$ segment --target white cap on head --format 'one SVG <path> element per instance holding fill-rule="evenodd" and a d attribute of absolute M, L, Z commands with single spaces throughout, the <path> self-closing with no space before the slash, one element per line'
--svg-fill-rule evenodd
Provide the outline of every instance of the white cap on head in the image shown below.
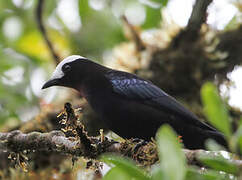
<path fill-rule="evenodd" d="M 64 75 L 64 73 L 62 71 L 62 66 L 67 63 L 69 63 L 76 60 L 81 59 L 88 59 L 84 57 L 79 55 L 72 55 L 67 57 L 59 63 L 56 68 L 52 75 L 51 79 L 59 79 L 63 77 Z"/>

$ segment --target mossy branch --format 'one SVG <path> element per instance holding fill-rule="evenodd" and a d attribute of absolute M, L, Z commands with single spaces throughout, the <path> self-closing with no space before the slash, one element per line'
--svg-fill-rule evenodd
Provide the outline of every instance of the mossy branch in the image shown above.
<path fill-rule="evenodd" d="M 115 142 L 106 138 L 105 138 L 104 142 L 97 138 L 90 138 L 91 144 L 94 148 L 88 150 L 88 154 L 86 150 L 90 147 L 85 147 L 85 144 L 79 141 L 72 138 L 65 137 L 64 133 L 60 131 L 52 131 L 48 133 L 33 132 L 26 134 L 17 130 L 12 132 L 4 133 L 0 133 L 0 150 L 4 152 L 5 151 L 17 153 L 21 153 L 25 151 L 29 151 L 37 153 L 44 152 L 48 152 L 64 154 L 68 154 L 73 156 L 78 157 L 82 156 L 88 158 L 93 157 L 91 158 L 97 159 L 103 153 L 115 153 L 132 158 L 137 162 L 144 166 L 148 166 L 153 164 L 158 161 L 158 156 L 155 143 L 151 142 L 146 145 L 142 146 L 137 150 L 134 150 L 137 144 L 136 142 L 132 142 L 132 140 L 128 140 L 124 142 Z M 192 150 L 184 149 L 183 151 L 187 159 L 188 164 L 197 165 L 202 166 L 202 165 L 198 158 L 201 155 L 207 154 L 208 155 L 215 158 L 219 156 L 217 152 L 201 150 Z M 242 160 L 229 160 L 240 169 L 242 169 Z"/>

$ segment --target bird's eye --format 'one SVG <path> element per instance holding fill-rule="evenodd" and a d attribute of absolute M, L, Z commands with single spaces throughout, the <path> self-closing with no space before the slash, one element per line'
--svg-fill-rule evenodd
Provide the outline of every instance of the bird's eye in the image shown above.
<path fill-rule="evenodd" d="M 71 70 L 71 66 L 67 64 L 68 65 L 64 65 L 62 69 L 63 72 L 66 73 L 70 71 Z"/>

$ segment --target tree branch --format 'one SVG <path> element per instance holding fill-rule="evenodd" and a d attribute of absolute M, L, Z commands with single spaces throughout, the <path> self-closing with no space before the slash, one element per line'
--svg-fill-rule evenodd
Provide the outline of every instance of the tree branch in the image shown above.
<path fill-rule="evenodd" d="M 103 140 L 96 138 L 91 138 L 93 149 L 89 150 L 88 154 L 84 151 L 89 147 L 85 147 L 85 144 L 73 138 L 67 138 L 63 132 L 59 131 L 52 131 L 48 133 L 33 132 L 25 134 L 17 130 L 12 132 L 4 133 L 0 133 L 0 151 L 4 152 L 8 151 L 17 153 L 21 153 L 25 150 L 29 150 L 37 152 L 49 152 L 56 153 L 67 154 L 79 157 L 79 156 L 83 156 L 87 158 L 96 158 L 103 153 L 110 152 L 119 154 L 130 157 L 145 166 L 154 164 L 158 161 L 158 157 L 156 149 L 156 145 L 152 142 L 148 143 L 147 145 L 141 146 L 138 150 L 134 150 L 137 144 L 131 140 L 127 140 L 121 143 L 110 140 L 106 138 Z M 184 149 L 183 151 L 185 154 L 188 163 L 194 165 L 201 165 L 197 157 L 202 154 L 206 154 L 210 156 L 215 157 L 219 156 L 217 152 L 208 151 L 202 150 L 192 150 Z M 242 160 L 231 160 L 238 168 L 242 168 Z"/>
<path fill-rule="evenodd" d="M 49 39 L 45 28 L 44 25 L 42 17 L 43 13 L 44 0 L 39 0 L 37 5 L 36 12 L 36 16 L 37 22 L 39 29 L 43 36 L 49 49 L 52 56 L 56 64 L 58 64 L 60 61 L 60 59 L 57 53 L 58 52 L 55 52 L 54 48 L 50 40 Z"/>
<path fill-rule="evenodd" d="M 78 155 L 79 151 L 75 148 L 78 142 L 76 141 L 72 141 L 67 138 L 66 138 L 64 133 L 60 131 L 52 131 L 49 133 L 32 132 L 27 134 L 25 134 L 18 130 L 17 130 L 6 133 L 0 133 L 0 149 L 4 151 L 12 151 L 17 153 L 21 152 L 25 150 L 34 150 L 38 151 L 55 152 L 60 152 L 68 154 L 77 155 Z"/>
<path fill-rule="evenodd" d="M 199 33 L 201 26 L 206 20 L 207 16 L 207 8 L 212 1 L 213 0 L 196 0 L 195 4 L 192 11 L 191 15 L 189 19 L 188 24 L 186 28 L 188 30 L 195 33 Z"/>
<path fill-rule="evenodd" d="M 139 34 L 133 25 L 128 22 L 128 20 L 124 14 L 122 17 L 121 17 L 124 22 L 124 23 L 128 28 L 135 43 L 136 47 L 136 48 L 138 52 L 141 51 L 145 50 L 146 47 L 145 46 Z"/>
<path fill-rule="evenodd" d="M 200 37 L 199 35 L 201 27 L 202 24 L 206 21 L 207 13 L 207 9 L 212 0 L 196 0 L 195 4 L 194 4 L 192 12 L 188 22 L 188 24 L 185 29 L 180 31 L 177 35 L 172 41 L 170 45 L 170 47 L 175 48 L 186 46 L 187 42 L 192 43 L 196 42 L 196 40 Z"/>
<path fill-rule="evenodd" d="M 6 152 L 8 152 L 11 159 L 25 170 L 26 170 L 28 158 L 26 152 L 41 153 L 41 152 L 56 153 L 66 155 L 71 155 L 74 159 L 81 156 L 88 159 L 97 159 L 101 154 L 109 152 L 119 154 L 123 156 L 130 157 L 142 166 L 151 166 L 159 161 L 156 143 L 152 141 L 142 144 L 143 140 L 132 139 L 121 142 L 114 141 L 104 136 L 101 130 L 101 138 L 93 137 L 89 137 L 86 132 L 83 125 L 80 123 L 79 114 L 82 109 L 73 109 L 71 103 L 65 103 L 64 110 L 57 117 L 60 121 L 61 124 L 65 126 L 61 131 L 52 131 L 48 133 L 33 132 L 27 133 L 22 133 L 21 131 L 17 130 L 5 133 L 0 133 L 0 156 L 5 157 L 7 156 Z M 207 155 L 210 157 L 220 157 L 219 153 L 215 152 L 200 150 L 190 150 L 184 149 L 183 151 L 187 159 L 188 164 L 195 165 L 202 167 L 204 166 L 199 160 L 199 155 Z M 242 160 L 231 160 L 229 161 L 239 168 L 237 169 L 242 169 Z"/>

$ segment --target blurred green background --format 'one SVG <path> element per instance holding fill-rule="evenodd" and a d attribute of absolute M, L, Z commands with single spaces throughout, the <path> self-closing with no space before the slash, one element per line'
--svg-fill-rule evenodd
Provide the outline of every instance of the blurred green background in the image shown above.
<path fill-rule="evenodd" d="M 100 61 L 109 54 L 116 45 L 129 40 L 125 34 L 125 30 L 121 16 L 125 15 L 130 23 L 147 32 L 145 36 L 149 37 L 149 33 L 159 28 L 164 21 L 173 22 L 179 27 L 185 26 L 191 12 L 194 0 L 181 1 L 175 0 L 165 1 L 157 0 L 54 0 L 44 2 L 43 20 L 49 38 L 52 43 L 57 54 L 62 58 L 72 54 L 79 54 L 90 58 L 96 61 Z M 41 85 L 49 76 L 56 64 L 52 57 L 50 52 L 38 27 L 36 17 L 36 8 L 38 1 L 34 0 L 1 0 L 0 3 L 0 129 L 5 125 L 13 126 L 20 122 L 29 120 L 39 113 L 41 104 L 49 104 L 56 98 L 57 92 L 55 88 L 48 91 L 41 91 Z M 236 1 L 222 0 L 220 4 L 216 1 L 209 10 L 208 23 L 216 29 L 225 29 L 228 24 L 231 28 L 237 21 L 239 12 L 234 4 Z M 168 12 L 169 16 L 161 17 Z"/>
<path fill-rule="evenodd" d="M 50 103 L 56 95 L 57 91 L 42 92 L 40 89 L 43 83 L 55 66 L 55 62 L 52 57 L 41 33 L 38 28 L 36 16 L 36 8 L 38 1 L 34 0 L 2 0 L 0 3 L 0 97 L 0 129 L 7 122 L 10 126 L 21 121 L 18 120 L 26 121 L 38 114 L 41 102 L 46 103 Z M 162 5 L 166 5 L 166 1 L 161 3 L 157 1 L 143 2 L 132 0 L 119 1 L 87 0 L 52 0 L 44 2 L 43 20 L 49 38 L 52 43 L 57 54 L 62 58 L 72 54 L 80 54 L 92 58 L 97 61 L 101 61 L 104 52 L 109 52 L 114 45 L 126 40 L 123 33 L 122 24 L 120 17 L 125 11 L 132 16 L 142 16 L 133 20 L 133 22 L 145 28 L 159 27 L 161 17 L 160 9 Z M 140 12 L 134 12 L 136 8 Z"/>

